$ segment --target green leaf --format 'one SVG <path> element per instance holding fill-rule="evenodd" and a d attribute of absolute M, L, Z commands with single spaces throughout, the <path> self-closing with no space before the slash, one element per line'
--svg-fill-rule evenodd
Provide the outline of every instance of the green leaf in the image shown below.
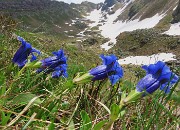
<path fill-rule="evenodd" d="M 0 86 L 0 96 L 5 94 L 6 90 L 6 86 L 5 85 L 1 85 L 3 86 Z"/>
<path fill-rule="evenodd" d="M 3 126 L 7 125 L 7 123 L 10 119 L 11 115 L 11 113 L 6 113 L 2 111 L 1 114 L 1 120 L 0 124 Z"/>
<path fill-rule="evenodd" d="M 110 112 L 111 110 L 110 119 L 112 121 L 118 120 L 117 119 L 119 115 L 120 111 L 120 110 L 119 106 L 116 104 L 112 104 L 111 107 Z"/>
<path fill-rule="evenodd" d="M 94 126 L 93 130 L 101 130 L 104 125 L 104 124 L 108 122 L 108 120 L 104 120 L 102 121 L 101 121 Z"/>
<path fill-rule="evenodd" d="M 124 116 L 126 111 L 124 110 L 126 109 L 122 110 L 121 110 L 119 114 L 119 117 L 123 117 Z"/>
<path fill-rule="evenodd" d="M 3 85 L 5 81 L 5 77 L 3 73 L 0 73 L 0 96 L 4 94 L 5 94 L 6 90 L 6 85 Z"/>
<path fill-rule="evenodd" d="M 70 88 L 71 89 L 75 87 L 76 86 L 73 82 L 72 80 L 68 80 L 68 81 L 64 83 L 64 85 L 66 88 Z"/>
<path fill-rule="evenodd" d="M 3 73 L 0 73 L 0 86 L 4 83 L 5 79 L 5 77 Z"/>
<path fill-rule="evenodd" d="M 31 100 L 32 99 L 37 96 L 35 94 L 27 93 L 22 93 L 18 95 L 12 99 L 12 103 L 18 105 L 24 105 L 28 104 Z M 40 104 L 41 102 L 40 98 L 37 98 L 34 102 L 34 104 Z"/>
<path fill-rule="evenodd" d="M 53 122 L 49 125 L 48 130 L 54 130 L 55 128 L 55 124 Z"/>
<path fill-rule="evenodd" d="M 81 130 L 88 130 L 92 129 L 92 124 L 91 120 L 88 115 L 83 109 L 80 114 L 81 114 L 82 121 L 82 125 L 80 129 Z"/>

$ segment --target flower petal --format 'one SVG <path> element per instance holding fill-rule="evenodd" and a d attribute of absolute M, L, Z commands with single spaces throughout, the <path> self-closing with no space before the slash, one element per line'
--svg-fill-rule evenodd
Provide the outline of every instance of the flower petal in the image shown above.
<path fill-rule="evenodd" d="M 122 68 L 119 64 L 118 62 L 115 62 L 111 70 L 112 71 L 116 72 L 115 73 L 115 75 L 117 75 L 121 78 L 122 78 L 124 73 L 123 74 L 123 69 Z"/>
<path fill-rule="evenodd" d="M 90 70 L 89 73 L 94 76 L 97 75 L 104 73 L 107 73 L 107 69 L 106 71 L 107 67 L 106 65 L 101 65 L 99 66 L 98 66 Z"/>
<path fill-rule="evenodd" d="M 43 71 L 45 69 L 40 68 L 36 70 L 36 73 L 39 73 Z"/>
<path fill-rule="evenodd" d="M 30 61 L 32 62 L 33 61 L 37 59 L 37 58 L 32 52 L 31 54 L 32 56 Z"/>
<path fill-rule="evenodd" d="M 168 83 L 164 83 L 166 84 L 162 84 L 160 87 L 160 90 L 164 91 L 166 94 L 170 92 L 170 84 Z"/>
<path fill-rule="evenodd" d="M 15 54 L 12 60 L 14 63 L 15 63 L 21 68 L 27 63 L 28 57 L 32 52 L 36 52 L 39 53 L 39 51 L 38 51 L 33 48 L 32 48 L 31 44 L 25 41 L 22 37 L 18 36 L 17 38 L 22 44 Z M 31 62 L 32 61 L 36 59 L 36 56 L 32 54 Z"/>
<path fill-rule="evenodd" d="M 59 51 L 53 52 L 51 53 L 60 58 L 64 57 L 64 52 L 61 48 Z"/>
<path fill-rule="evenodd" d="M 22 46 L 26 46 L 27 43 L 22 37 L 18 36 L 17 38 L 22 44 Z"/>
<path fill-rule="evenodd" d="M 104 56 L 103 54 L 101 55 L 100 56 L 103 61 L 103 65 L 109 65 L 117 61 L 117 57 L 114 55 Z"/>
<path fill-rule="evenodd" d="M 171 79 L 172 77 L 171 82 L 173 84 L 177 82 L 178 82 L 179 78 L 176 74 L 172 73 L 172 76 Z"/>
<path fill-rule="evenodd" d="M 175 83 L 178 81 L 178 76 L 173 73 L 170 69 L 164 62 L 160 61 L 159 60 L 156 64 L 152 64 L 148 66 L 143 66 L 142 68 L 146 70 L 146 76 L 139 81 L 136 87 L 137 91 L 142 92 L 144 88 L 148 93 L 152 93 L 158 89 L 160 86 L 160 90 L 162 90 L 166 93 L 170 92 L 170 87 Z"/>
<path fill-rule="evenodd" d="M 11 60 L 18 65 L 20 68 L 21 66 L 22 68 L 23 64 L 24 66 L 27 61 L 27 59 L 30 53 L 31 53 L 31 49 L 32 49 L 30 44 L 28 43 L 22 43 L 25 44 L 20 46 L 20 47 L 14 55 L 13 59 Z"/>
<path fill-rule="evenodd" d="M 144 65 L 146 66 L 142 66 L 142 68 L 146 70 L 147 74 L 155 74 L 160 70 L 162 70 L 165 65 L 165 63 L 161 61 L 159 61 L 155 64 L 151 64 L 148 66 Z"/>
<path fill-rule="evenodd" d="M 113 86 L 120 78 L 118 75 L 112 75 L 110 76 L 109 77 L 110 81 Z"/>
<path fill-rule="evenodd" d="M 168 73 L 172 75 L 168 75 L 168 79 L 167 77 L 166 82 L 163 83 L 163 81 L 161 87 L 160 86 L 160 90 L 164 91 L 165 93 L 169 93 L 170 91 L 170 89 L 174 83 L 175 84 L 178 80 L 179 78 L 176 74 L 172 73 Z M 166 75 L 167 75 L 167 74 L 166 73 Z"/>
<path fill-rule="evenodd" d="M 155 78 L 154 77 L 152 74 L 149 74 L 147 75 L 139 81 L 136 87 L 136 90 L 139 92 L 141 92 L 148 89 L 150 86 L 151 88 L 151 84 L 152 86 L 156 81 L 157 83 L 157 79 Z"/>
<path fill-rule="evenodd" d="M 57 78 L 62 75 L 65 77 L 68 77 L 67 70 L 67 66 L 68 65 L 64 64 L 62 65 L 61 65 L 55 68 L 55 70 L 52 74 L 52 77 L 55 78 L 56 77 Z"/>
<path fill-rule="evenodd" d="M 52 78 L 58 78 L 62 75 L 60 71 L 54 71 L 52 74 Z"/>
<path fill-rule="evenodd" d="M 41 52 L 35 48 L 32 48 L 31 52 L 34 52 L 38 54 L 39 56 L 41 53 Z"/>
<path fill-rule="evenodd" d="M 157 90 L 160 86 L 160 82 L 158 80 L 155 82 L 146 89 L 146 93 L 147 92 L 150 94 Z"/>
<path fill-rule="evenodd" d="M 52 78 L 57 78 L 63 75 L 65 77 L 67 77 L 67 59 L 64 54 L 63 50 L 61 48 L 61 50 L 54 52 L 53 51 L 54 56 L 46 58 L 42 60 L 41 61 L 42 65 L 41 66 L 41 70 L 42 68 L 45 72 L 46 73 L 54 72 L 52 74 Z"/>
<path fill-rule="evenodd" d="M 62 74 L 66 79 L 68 76 L 67 71 L 63 71 L 63 74 Z"/>
<path fill-rule="evenodd" d="M 95 78 L 91 79 L 94 81 L 96 80 L 100 80 L 104 79 L 108 77 L 108 73 L 107 66 L 105 65 L 101 65 L 99 66 L 98 66 L 90 70 L 89 73 L 91 75 Z"/>
<path fill-rule="evenodd" d="M 42 65 L 42 67 L 49 67 L 53 64 L 57 63 L 58 59 L 59 60 L 57 56 L 54 56 L 46 58 L 42 60 L 41 59 Z"/>

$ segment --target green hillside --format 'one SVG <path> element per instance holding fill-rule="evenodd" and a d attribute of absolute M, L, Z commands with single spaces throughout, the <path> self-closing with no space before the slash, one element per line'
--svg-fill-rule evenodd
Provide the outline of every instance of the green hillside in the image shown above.
<path fill-rule="evenodd" d="M 92 8 L 95 8 L 95 4 L 93 5 L 90 3 L 82 3 L 82 5 L 77 8 L 75 8 L 75 6 L 67 4 L 63 2 L 54 1 L 48 0 L 19 0 L 13 1 L 9 0 L 7 1 L 0 1 L 0 12 L 5 15 L 9 15 L 15 19 L 18 23 L 18 27 L 25 31 L 34 32 L 53 34 L 64 35 L 64 31 L 66 31 L 70 29 L 77 33 L 78 32 L 84 28 L 79 28 L 80 25 L 76 26 L 76 25 L 77 24 L 69 26 L 72 22 L 72 20 L 76 20 L 76 18 L 81 18 L 83 13 L 79 11 L 82 10 L 87 7 L 87 10 L 92 10 Z M 67 23 L 69 24 L 64 24 Z"/>

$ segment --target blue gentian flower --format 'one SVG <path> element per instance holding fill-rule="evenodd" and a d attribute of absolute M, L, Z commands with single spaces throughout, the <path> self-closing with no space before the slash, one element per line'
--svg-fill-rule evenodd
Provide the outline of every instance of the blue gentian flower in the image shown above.
<path fill-rule="evenodd" d="M 143 66 L 142 68 L 146 70 L 146 76 L 139 81 L 136 87 L 136 90 L 139 92 L 145 91 L 150 94 L 157 90 L 159 88 L 165 92 L 165 93 L 169 93 L 170 91 L 171 86 L 178 81 L 178 76 L 172 72 L 171 72 L 170 68 L 166 65 L 165 64 L 164 62 L 160 61 L 155 64 L 152 64 L 148 66 Z"/>
<path fill-rule="evenodd" d="M 146 70 L 146 76 L 139 81 L 137 85 L 135 90 L 132 90 L 128 96 L 124 98 L 122 98 L 120 103 L 120 107 L 122 107 L 127 104 L 137 100 L 138 99 L 144 96 L 146 96 L 147 93 L 151 94 L 156 91 L 156 90 L 160 88 L 160 90 L 164 91 L 165 93 L 169 93 L 172 86 L 174 84 L 179 81 L 179 77 L 171 71 L 169 67 L 163 62 L 161 61 L 159 61 L 155 64 L 151 64 L 148 66 L 143 66 L 142 68 Z"/>
<path fill-rule="evenodd" d="M 57 78 L 63 75 L 65 77 L 69 76 L 67 74 L 67 59 L 64 54 L 63 50 L 60 50 L 56 52 L 53 52 L 54 56 L 50 57 L 47 58 L 40 61 L 40 68 L 35 72 L 39 73 L 43 71 L 43 72 L 48 73 L 53 72 L 52 74 L 52 78 Z"/>
<path fill-rule="evenodd" d="M 123 77 L 123 70 L 122 68 L 117 61 L 118 60 L 116 56 L 114 55 L 106 56 L 102 55 L 100 56 L 103 61 L 103 64 L 94 68 L 89 71 L 89 74 L 93 76 L 93 77 L 92 81 L 106 79 L 104 78 L 109 78 L 112 85 L 114 85 L 119 79 Z"/>
<path fill-rule="evenodd" d="M 75 84 L 76 83 L 83 83 L 89 81 L 93 81 L 100 80 L 104 79 L 109 78 L 112 85 L 114 85 L 119 79 L 123 77 L 123 70 L 122 68 L 117 61 L 117 57 L 115 55 L 103 56 L 105 55 L 100 55 L 101 59 L 103 60 L 103 64 L 92 69 L 87 73 L 81 76 L 82 77 L 77 77 L 73 80 Z"/>
<path fill-rule="evenodd" d="M 22 44 L 15 54 L 12 60 L 13 62 L 19 66 L 19 68 L 20 68 L 24 67 L 28 60 L 28 56 L 31 54 L 32 56 L 30 61 L 32 62 L 33 61 L 37 59 L 37 57 L 33 54 L 34 52 L 38 54 L 39 56 L 40 52 L 40 51 L 32 47 L 30 43 L 26 42 L 22 37 L 18 36 L 17 38 Z"/>

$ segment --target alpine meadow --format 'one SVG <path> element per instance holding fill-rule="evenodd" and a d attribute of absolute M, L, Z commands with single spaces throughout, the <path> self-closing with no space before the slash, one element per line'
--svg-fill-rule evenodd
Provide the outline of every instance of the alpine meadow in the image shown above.
<path fill-rule="evenodd" d="M 80 3 L 67 3 L 56 0 L 1 0 L 0 3 L 0 129 L 5 130 L 180 130 L 180 0 L 104 0 L 104 2 L 94 3 L 87 1 Z"/>

